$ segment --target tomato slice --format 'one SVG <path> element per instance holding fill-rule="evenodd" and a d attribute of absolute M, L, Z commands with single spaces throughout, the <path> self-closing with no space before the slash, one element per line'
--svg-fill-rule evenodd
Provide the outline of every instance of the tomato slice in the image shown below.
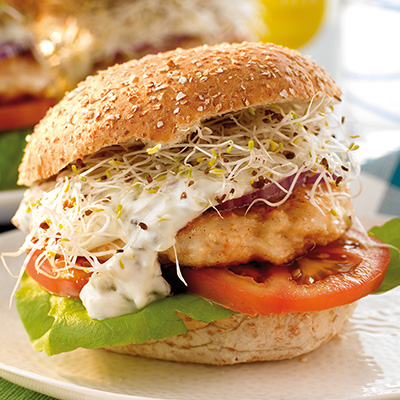
<path fill-rule="evenodd" d="M 37 98 L 26 101 L 8 105 L 2 105 L 0 108 L 0 131 L 19 129 L 31 127 L 44 117 L 48 109 L 53 106 L 57 101 L 53 98 Z"/>
<path fill-rule="evenodd" d="M 69 268 L 67 272 L 62 270 L 58 272 L 54 269 L 50 262 L 47 258 L 40 262 L 40 268 L 37 270 L 35 266 L 36 260 L 44 251 L 36 250 L 32 255 L 26 267 L 26 272 L 45 289 L 50 292 L 57 295 L 69 297 L 79 298 L 79 294 L 84 285 L 87 283 L 90 277 L 91 273 L 77 268 Z M 66 266 L 63 258 L 55 259 L 55 265 L 57 269 L 62 269 Z M 76 263 L 82 266 L 86 260 L 82 258 Z"/>
<path fill-rule="evenodd" d="M 198 269 L 182 268 L 182 273 L 188 285 L 188 291 L 215 302 L 235 311 L 250 315 L 262 314 L 260 315 L 318 311 L 351 303 L 375 291 L 382 283 L 390 258 L 389 250 L 383 246 L 378 245 L 382 243 L 375 238 L 371 238 L 377 245 L 363 246 L 363 235 L 355 230 L 349 230 L 342 238 L 326 246 L 318 246 L 310 252 L 290 265 L 284 265 L 276 266 L 268 263 L 243 265 L 231 268 L 204 268 Z"/>

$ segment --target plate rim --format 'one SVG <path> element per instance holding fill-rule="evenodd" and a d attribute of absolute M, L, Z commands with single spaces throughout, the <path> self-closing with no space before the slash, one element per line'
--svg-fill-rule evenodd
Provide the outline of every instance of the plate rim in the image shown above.
<path fill-rule="evenodd" d="M 88 399 L 87 396 L 91 396 L 90 399 L 106 400 L 149 400 L 149 398 L 135 395 L 127 395 L 90 388 L 82 386 L 69 382 L 65 382 L 52 378 L 45 377 L 41 375 L 15 367 L 0 362 L 0 376 L 4 379 L 30 390 L 37 391 L 37 385 L 34 383 L 40 383 L 50 388 L 51 387 L 71 392 L 72 391 L 78 395 L 83 396 L 82 399 Z M 51 396 L 57 396 L 58 390 L 53 391 L 49 390 L 50 391 L 41 391 L 41 393 Z M 27 385 L 23 385 L 17 381 L 20 378 L 24 378 L 25 382 L 30 383 Z M 153 398 L 150 400 L 164 400 L 161 398 Z M 10 375 L 15 378 L 15 380 L 9 379 Z"/>

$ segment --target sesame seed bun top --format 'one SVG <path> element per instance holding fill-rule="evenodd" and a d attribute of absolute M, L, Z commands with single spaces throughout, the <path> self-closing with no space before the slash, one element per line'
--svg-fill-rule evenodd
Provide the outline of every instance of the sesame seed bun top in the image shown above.
<path fill-rule="evenodd" d="M 130 61 L 110 68 L 86 79 L 52 108 L 36 127 L 28 142 L 20 169 L 19 184 L 28 185 L 53 176 L 70 163 L 112 145 L 130 145 L 139 142 L 152 146 L 157 143 L 182 141 L 193 126 L 214 116 L 253 106 L 299 100 L 310 100 L 315 96 L 339 97 L 341 93 L 330 76 L 308 58 L 302 56 L 296 51 L 271 44 L 257 43 L 241 43 L 199 47 L 187 50 L 179 49 Z"/>

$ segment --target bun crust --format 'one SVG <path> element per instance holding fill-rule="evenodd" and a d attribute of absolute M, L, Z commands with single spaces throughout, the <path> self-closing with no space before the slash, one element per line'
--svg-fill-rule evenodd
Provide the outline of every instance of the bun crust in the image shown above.
<path fill-rule="evenodd" d="M 229 365 L 250 362 L 289 359 L 308 353 L 316 349 L 339 333 L 356 306 L 356 302 L 350 304 L 316 312 L 279 315 L 275 314 L 264 316 L 259 315 L 252 317 L 241 314 L 236 314 L 228 318 L 208 324 L 196 321 L 186 316 L 182 316 L 189 331 L 185 334 L 157 341 L 152 340 L 141 344 L 107 347 L 106 349 L 114 352 L 172 361 L 219 365 Z"/>
<path fill-rule="evenodd" d="M 315 96 L 339 97 L 341 93 L 330 76 L 308 58 L 302 56 L 296 51 L 271 44 L 257 43 L 243 43 L 198 47 L 188 50 L 178 49 L 117 65 L 88 78 L 49 111 L 44 119 L 38 124 L 29 140 L 20 169 L 19 184 L 30 185 L 34 182 L 52 177 L 70 163 L 111 145 L 131 145 L 139 142 L 150 145 L 172 141 L 183 141 L 191 127 L 214 116 L 253 106 L 299 100 L 309 101 Z"/>

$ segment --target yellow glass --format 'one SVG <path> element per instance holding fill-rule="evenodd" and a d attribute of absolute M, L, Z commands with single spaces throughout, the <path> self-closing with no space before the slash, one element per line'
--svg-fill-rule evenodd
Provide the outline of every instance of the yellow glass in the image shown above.
<path fill-rule="evenodd" d="M 264 7 L 262 12 L 262 16 L 267 26 L 266 31 L 261 40 L 265 42 L 271 42 L 293 48 L 298 48 L 309 42 L 317 32 L 322 22 L 325 9 L 325 0 L 260 0 Z"/>

